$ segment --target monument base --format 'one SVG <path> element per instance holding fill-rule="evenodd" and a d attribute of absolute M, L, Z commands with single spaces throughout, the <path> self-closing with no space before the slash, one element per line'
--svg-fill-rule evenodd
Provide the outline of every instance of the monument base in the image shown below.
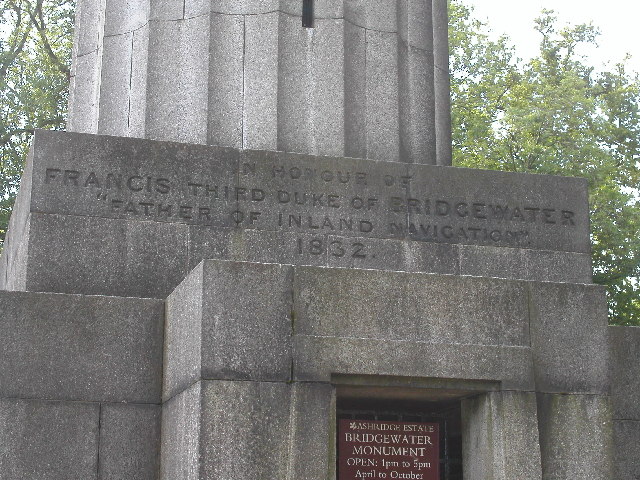
<path fill-rule="evenodd" d="M 424 435 L 407 436 L 417 449 L 439 445 L 438 475 L 446 479 L 631 479 L 640 474 L 634 445 L 640 444 L 639 328 L 608 327 L 604 288 L 590 284 L 586 185 L 579 180 L 265 152 L 255 152 L 87 135 L 39 132 L 31 153 L 2 260 L 0 306 L 0 479 L 252 479 L 339 480 L 339 420 L 360 421 L 353 429 L 439 425 L 439 443 Z M 362 478 L 390 478 L 394 475 L 433 476 L 433 461 L 403 465 L 371 437 L 351 436 L 349 442 L 364 440 L 346 459 Z M 364 441 L 371 438 L 382 456 L 369 456 Z"/>

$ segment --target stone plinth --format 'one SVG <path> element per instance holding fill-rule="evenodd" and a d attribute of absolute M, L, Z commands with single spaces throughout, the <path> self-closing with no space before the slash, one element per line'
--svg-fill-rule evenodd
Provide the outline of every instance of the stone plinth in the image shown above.
<path fill-rule="evenodd" d="M 603 287 L 591 285 L 586 181 L 576 179 L 475 171 L 425 165 L 255 151 L 73 133 L 37 132 L 0 266 L 0 288 L 0 321 L 0 478 L 81 478 L 153 480 L 238 478 L 335 479 L 335 431 L 339 405 L 362 401 L 443 402 L 460 410 L 462 461 L 467 476 L 482 478 L 573 479 L 606 480 L 614 467 L 622 479 L 637 472 L 633 449 L 638 435 L 635 370 L 639 340 L 634 329 L 607 329 Z"/>
<path fill-rule="evenodd" d="M 115 137 L 37 131 L 0 267 L 0 289 L 165 298 L 203 258 L 271 263 L 436 273 L 584 283 L 591 282 L 586 182 L 577 179 L 481 171 L 399 163 L 250 151 Z"/>

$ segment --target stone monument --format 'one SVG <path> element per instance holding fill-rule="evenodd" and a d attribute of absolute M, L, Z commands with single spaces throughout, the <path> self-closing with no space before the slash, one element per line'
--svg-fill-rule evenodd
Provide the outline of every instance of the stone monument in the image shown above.
<path fill-rule="evenodd" d="M 79 0 L 68 132 L 36 132 L 0 265 L 0 479 L 198 480 L 265 479 L 313 480 L 398 479 L 636 480 L 640 474 L 640 330 L 608 326 L 604 289 L 591 283 L 587 182 L 579 179 L 451 168 L 446 1 L 440 0 L 127 0 Z"/>

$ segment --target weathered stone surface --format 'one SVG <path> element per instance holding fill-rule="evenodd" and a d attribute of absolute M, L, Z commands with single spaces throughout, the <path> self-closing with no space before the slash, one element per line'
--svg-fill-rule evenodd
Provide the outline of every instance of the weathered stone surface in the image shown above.
<path fill-rule="evenodd" d="M 336 415 L 334 387 L 330 384 L 314 383 L 293 383 L 291 390 L 291 435 L 289 440 L 291 445 L 291 452 L 288 459 L 289 464 L 287 480 L 325 480 L 329 478 L 335 478 L 335 435 Z"/>
<path fill-rule="evenodd" d="M 296 318 L 294 331 L 298 335 L 383 339 L 428 342 L 436 344 L 455 344 L 500 345 L 529 347 L 528 297 L 526 283 L 488 279 L 392 272 L 296 267 L 294 301 Z"/>
<path fill-rule="evenodd" d="M 463 453 L 465 478 L 505 480 L 515 479 L 522 480 L 540 480 L 542 475 L 538 431 L 535 394 L 526 392 L 491 392 L 462 401 Z"/>
<path fill-rule="evenodd" d="M 198 382 L 168 402 L 163 413 L 161 480 L 172 480 L 179 478 L 203 480 L 212 480 L 220 478 L 243 478 L 249 480 L 261 480 L 267 478 L 287 478 L 290 449 L 290 422 L 291 386 L 285 383 L 207 381 Z"/>
<path fill-rule="evenodd" d="M 295 336 L 294 340 L 293 359 L 293 380 L 304 382 L 308 381 L 329 382 L 332 374 L 383 375 L 479 380 L 501 380 L 505 388 L 517 390 L 533 390 L 533 370 L 531 353 L 528 348 L 520 347 L 437 344 L 420 342 L 371 339 Z"/>
<path fill-rule="evenodd" d="M 98 452 L 99 404 L 10 399 L 0 398 L 0 478 L 8 480 L 26 479 L 35 480 L 67 479 L 72 480 L 97 480 Z"/>
<path fill-rule="evenodd" d="M 201 394 L 202 382 L 196 382 L 191 387 L 174 397 L 163 405 L 162 414 L 161 439 L 161 456 L 160 479 L 165 480 L 183 479 L 188 480 L 200 480 L 201 436 Z"/>
<path fill-rule="evenodd" d="M 536 388 L 537 392 L 556 393 L 583 393 L 608 394 L 610 389 L 607 317 L 607 306 L 604 288 L 599 286 L 550 283 L 530 283 L 531 307 L 531 342 L 536 374 Z"/>
<path fill-rule="evenodd" d="M 0 287 L 21 290 L 165 298 L 200 260 L 208 257 L 244 261 L 492 276 L 523 279 L 552 279 L 558 281 L 588 281 L 588 229 L 585 184 L 580 180 L 522 175 L 509 176 L 506 185 L 500 173 L 450 169 L 428 166 L 267 152 L 246 151 L 122 138 L 53 132 L 37 132 L 0 268 Z M 521 194 L 533 188 L 544 193 L 529 196 L 525 206 Z M 570 191 L 576 195 L 556 196 L 555 190 Z M 541 210 L 553 199 L 555 209 Z M 465 192 L 452 198 L 451 191 Z"/>
<path fill-rule="evenodd" d="M 571 479 L 598 480 L 608 480 L 613 478 L 613 427 L 611 419 L 611 409 L 609 397 L 593 395 L 576 395 L 538 394 L 538 419 L 541 443 L 543 480 Z"/>
<path fill-rule="evenodd" d="M 161 407 L 152 405 L 118 404 L 102 404 L 100 414 L 99 473 L 99 480 L 156 480 L 159 476 L 160 452 L 160 431 Z"/>
<path fill-rule="evenodd" d="M 188 226 L 182 225 L 63 215 L 52 215 L 31 213 L 28 220 L 29 236 L 25 241 L 26 258 L 19 257 L 18 263 L 13 266 L 14 277 L 10 275 L 9 280 L 17 284 L 16 290 L 39 291 L 76 294 L 165 298 L 187 273 L 188 253 Z"/>
<path fill-rule="evenodd" d="M 258 480 L 268 478 L 282 478 L 286 476 L 289 452 L 289 432 L 290 386 L 282 383 L 226 382 L 205 382 L 203 386 L 202 453 L 203 478 L 242 478 Z M 235 452 L 244 452 L 240 456 Z"/>
<path fill-rule="evenodd" d="M 528 249 L 489 247 L 481 247 L 469 245 L 460 245 L 460 274 L 465 275 L 502 278 L 509 278 L 534 281 L 580 283 L 592 283 L 592 273 L 591 258 L 589 254 Z"/>
<path fill-rule="evenodd" d="M 609 350 L 611 357 L 610 373 L 611 383 L 611 394 L 614 418 L 625 420 L 640 420 L 640 327 L 627 327 L 609 326 Z"/>
<path fill-rule="evenodd" d="M 399 0 L 379 0 L 374 4 L 366 1 L 314 0 L 313 28 L 301 28 L 302 2 L 295 0 L 192 0 L 112 1 L 80 0 L 78 6 L 71 92 L 70 128 L 77 131 L 216 144 L 239 148 L 256 148 L 342 156 L 348 152 L 351 133 L 363 140 L 362 158 L 405 161 L 413 163 L 436 163 L 435 152 L 434 66 L 441 56 L 434 46 L 433 16 L 446 25 L 446 18 L 430 8 L 430 2 Z M 130 55 L 137 35 L 146 39 L 145 56 Z M 146 82 L 125 82 L 139 75 L 126 75 L 126 71 L 139 72 L 148 64 Z M 362 119 L 345 130 L 345 120 L 354 108 Z M 110 55 L 114 42 L 121 42 L 121 56 Z M 356 48 L 362 61 L 354 62 L 351 53 Z M 351 91 L 359 91 L 358 100 L 350 101 Z M 439 127 L 449 132 L 444 141 L 450 139 L 450 124 Z M 362 35 L 350 35 L 347 30 L 358 29 Z M 135 97 L 144 97 L 145 101 L 126 101 Z"/>
<path fill-rule="evenodd" d="M 589 253 L 589 245 L 585 181 L 579 179 L 529 175 L 348 159 L 250 151 L 241 154 L 236 150 L 111 137 L 39 131 L 34 148 L 32 189 L 27 210 L 33 212 L 222 226 L 376 238 L 405 238 L 413 240 L 493 246 L 514 246 L 527 248 Z"/>
<path fill-rule="evenodd" d="M 159 301 L 128 298 L 89 297 L 36 293 L 0 292 L 0 330 L 2 334 L 0 341 L 0 397 L 34 398 L 63 400 L 159 403 L 162 378 L 162 353 L 164 304 Z"/>
<path fill-rule="evenodd" d="M 20 187 L 9 222 L 2 253 L 0 257 L 0 290 L 24 290 L 26 286 L 26 279 L 28 252 L 30 234 L 29 213 L 29 199 L 31 195 L 32 161 L 33 149 L 29 154 L 21 180 Z"/>
<path fill-rule="evenodd" d="M 614 428 L 614 446 L 615 454 L 614 471 L 616 480 L 635 480 L 640 477 L 640 421 L 632 420 L 627 421 L 623 420 L 615 420 L 613 424 Z"/>
<path fill-rule="evenodd" d="M 196 268 L 168 299 L 165 355 L 164 398 L 169 398 L 199 379 L 259 380 L 264 381 L 286 381 L 290 380 L 291 360 L 292 306 L 292 285 L 293 269 L 287 266 L 236 262 L 205 261 Z"/>

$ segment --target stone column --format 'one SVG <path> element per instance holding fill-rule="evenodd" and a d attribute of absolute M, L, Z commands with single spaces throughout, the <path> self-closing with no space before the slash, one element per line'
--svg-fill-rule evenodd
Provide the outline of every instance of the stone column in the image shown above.
<path fill-rule="evenodd" d="M 446 2 L 426 0 L 316 0 L 313 29 L 302 27 L 302 0 L 235 1 L 169 0 L 79 0 L 68 128 L 72 131 L 215 145 L 244 149 L 271 150 L 429 164 L 450 164 L 449 94 Z"/>

